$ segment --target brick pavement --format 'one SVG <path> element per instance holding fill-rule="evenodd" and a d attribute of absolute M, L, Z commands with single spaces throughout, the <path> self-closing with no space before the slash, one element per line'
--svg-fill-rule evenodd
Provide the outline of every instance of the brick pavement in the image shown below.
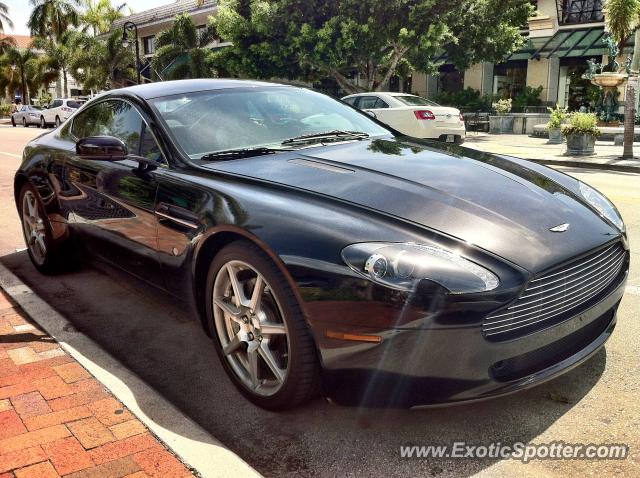
<path fill-rule="evenodd" d="M 0 290 L 0 478 L 98 478 L 143 478 L 148 477 L 177 478 L 194 476 L 191 472 L 169 451 L 99 382 L 69 355 L 49 336 L 28 319 L 25 314 Z"/>

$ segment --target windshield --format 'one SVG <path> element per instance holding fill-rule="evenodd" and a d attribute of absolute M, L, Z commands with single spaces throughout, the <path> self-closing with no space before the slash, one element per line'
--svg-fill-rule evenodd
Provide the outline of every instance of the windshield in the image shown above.
<path fill-rule="evenodd" d="M 173 138 L 192 159 L 199 159 L 208 154 L 227 150 L 281 146 L 284 141 L 306 135 L 338 131 L 364 133 L 370 136 L 390 135 L 389 131 L 378 125 L 366 116 L 341 103 L 322 94 L 301 88 L 285 87 L 267 87 L 263 88 L 212 90 L 150 100 L 159 113 Z"/>
<path fill-rule="evenodd" d="M 412 95 L 397 95 L 393 97 L 408 106 L 441 106 L 434 102 L 421 97 L 416 96 Z"/>

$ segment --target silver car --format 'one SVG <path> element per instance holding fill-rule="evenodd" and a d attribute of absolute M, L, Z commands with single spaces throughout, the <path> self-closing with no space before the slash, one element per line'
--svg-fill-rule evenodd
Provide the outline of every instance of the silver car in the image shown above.
<path fill-rule="evenodd" d="M 40 125 L 40 120 L 42 109 L 41 107 L 32 105 L 23 105 L 19 106 L 17 111 L 11 115 L 11 121 L 14 128 L 20 123 L 23 127 L 27 127 L 30 125 Z"/>

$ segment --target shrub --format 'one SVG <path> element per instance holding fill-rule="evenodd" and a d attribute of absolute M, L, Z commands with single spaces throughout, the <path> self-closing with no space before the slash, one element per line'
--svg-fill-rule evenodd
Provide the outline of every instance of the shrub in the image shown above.
<path fill-rule="evenodd" d="M 597 127 L 598 120 L 596 114 L 592 113 L 586 113 L 576 112 L 569 115 L 569 124 L 563 126 L 562 131 L 565 136 L 576 134 L 590 134 L 596 137 L 600 135 L 600 131 Z"/>
<path fill-rule="evenodd" d="M 488 95 L 483 95 L 477 90 L 469 87 L 464 90 L 455 92 L 441 92 L 433 96 L 434 101 L 445 106 L 450 106 L 458 108 L 465 111 L 489 111 L 491 108 L 492 97 Z"/>
<path fill-rule="evenodd" d="M 510 112 L 512 108 L 512 99 L 510 98 L 508 99 L 502 99 L 497 101 L 492 104 L 493 109 L 495 110 L 498 115 L 501 115 L 506 114 Z"/>
<path fill-rule="evenodd" d="M 528 86 L 526 86 L 524 90 L 514 98 L 513 103 L 513 109 L 519 111 L 524 111 L 527 106 L 539 106 L 542 102 L 540 98 L 543 88 L 542 86 L 535 88 Z"/>
<path fill-rule="evenodd" d="M 9 104 L 0 104 L 0 116 L 9 116 L 11 111 L 11 105 Z"/>
<path fill-rule="evenodd" d="M 551 114 L 550 121 L 546 124 L 547 129 L 557 129 L 561 127 L 568 115 L 566 107 L 561 107 L 558 103 L 555 108 L 546 108 Z"/>

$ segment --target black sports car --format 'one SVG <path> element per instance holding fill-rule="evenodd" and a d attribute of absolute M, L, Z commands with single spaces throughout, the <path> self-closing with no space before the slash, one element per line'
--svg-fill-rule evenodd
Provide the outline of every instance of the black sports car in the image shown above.
<path fill-rule="evenodd" d="M 230 80 L 196 80 L 150 84 L 112 91 L 88 102 L 61 127 L 30 142 L 15 178 L 15 195 L 30 256 L 36 268 L 48 274 L 65 268 L 85 249 L 194 305 L 232 381 L 250 401 L 272 410 L 295 406 L 321 392 L 339 402 L 375 406 L 413 406 L 482 399 L 526 388 L 563 373 L 593 355 L 611 335 L 627 276 L 629 252 L 623 221 L 614 206 L 597 191 L 569 176 L 530 162 L 402 136 L 348 105 L 307 89 L 261 82 Z"/>

